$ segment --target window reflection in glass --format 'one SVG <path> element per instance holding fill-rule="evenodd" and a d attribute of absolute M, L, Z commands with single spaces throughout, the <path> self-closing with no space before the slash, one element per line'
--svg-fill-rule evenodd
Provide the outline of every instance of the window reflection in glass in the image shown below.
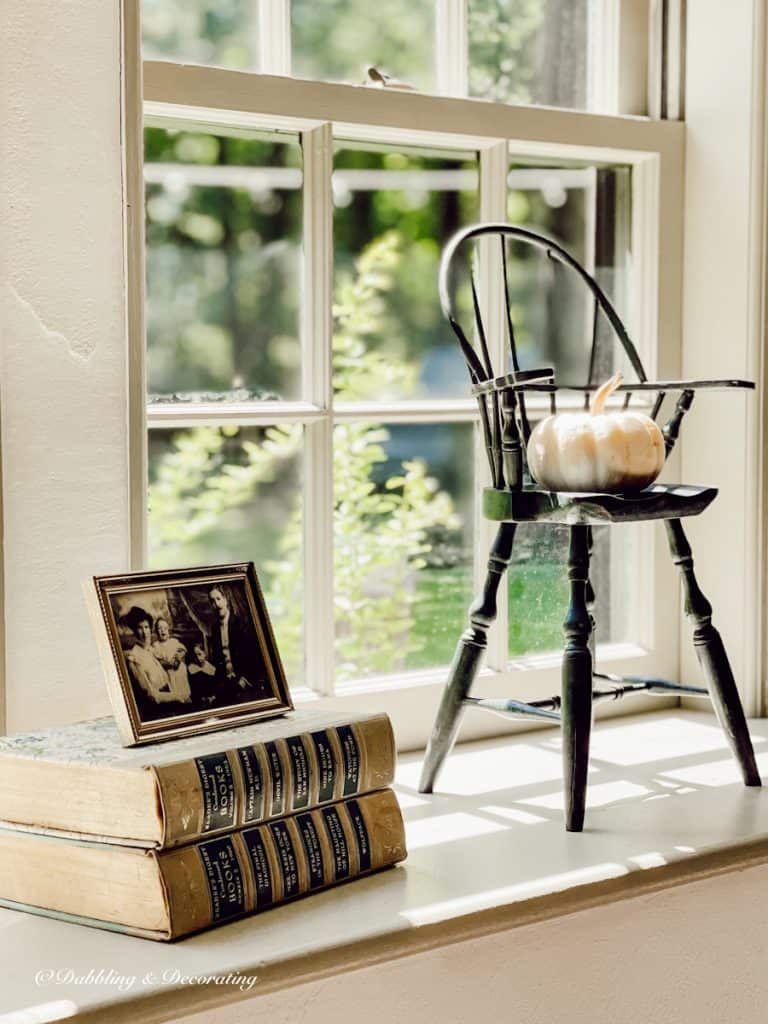
<path fill-rule="evenodd" d="M 299 398 L 300 376 L 299 311 L 300 247 L 302 232 L 302 185 L 301 152 L 298 143 L 150 127 L 145 130 L 146 226 L 147 245 L 147 365 L 149 394 L 167 398 L 232 397 L 243 399 Z"/>

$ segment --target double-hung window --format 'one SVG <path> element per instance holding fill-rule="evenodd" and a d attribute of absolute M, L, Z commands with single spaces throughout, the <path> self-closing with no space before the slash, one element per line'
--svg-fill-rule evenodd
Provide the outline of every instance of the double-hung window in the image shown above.
<path fill-rule="evenodd" d="M 456 229 L 478 220 L 507 220 L 550 234 L 593 272 L 625 318 L 651 376 L 676 377 L 680 370 L 683 125 L 641 116 L 655 67 L 648 64 L 650 3 L 588 0 L 398 0 L 381 5 L 354 0 L 141 0 L 132 0 L 126 12 L 127 90 L 136 102 L 126 125 L 130 256 L 131 456 L 134 562 L 158 567 L 255 560 L 295 697 L 388 707 L 404 746 L 423 742 L 472 595 L 483 576 L 492 529 L 479 515 L 478 496 L 486 475 L 477 414 L 458 349 L 440 312 L 435 281 L 441 248 Z M 635 526 L 597 532 L 595 558 L 599 655 L 609 670 L 675 675 L 678 669 L 677 591 L 660 535 Z M 486 695 L 547 696 L 556 691 L 565 597 L 562 539 L 554 531 L 522 528 L 480 685 Z M 547 261 L 520 250 L 509 269 L 523 358 L 555 362 L 561 381 L 578 374 L 591 330 L 591 306 Z M 482 300 L 493 310 L 500 298 L 481 269 Z M 456 302 L 469 313 L 468 284 L 457 284 Z M 138 59 L 140 14 L 143 29 L 143 65 Z"/>

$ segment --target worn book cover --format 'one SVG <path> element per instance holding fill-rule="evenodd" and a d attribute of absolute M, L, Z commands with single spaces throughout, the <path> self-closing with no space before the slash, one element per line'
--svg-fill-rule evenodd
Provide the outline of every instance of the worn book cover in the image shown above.
<path fill-rule="evenodd" d="M 406 858 L 403 820 L 394 791 L 388 789 L 343 800 L 177 848 L 162 851 L 67 839 L 0 828 L 0 905 L 156 939 L 173 939 L 230 921 L 390 866 Z"/>
<path fill-rule="evenodd" d="M 166 848 L 334 801 L 387 787 L 394 781 L 395 747 L 391 724 L 386 714 L 350 716 L 300 708 L 283 718 L 139 748 L 123 747 L 113 719 L 103 719 L 0 739 L 0 823 L 8 827 L 132 845 Z"/>

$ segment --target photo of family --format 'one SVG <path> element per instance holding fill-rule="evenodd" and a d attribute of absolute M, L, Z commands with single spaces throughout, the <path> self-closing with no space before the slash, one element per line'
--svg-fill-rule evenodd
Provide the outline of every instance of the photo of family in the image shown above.
<path fill-rule="evenodd" d="M 281 712 L 290 707 L 287 688 L 253 567 L 241 566 L 242 577 L 225 574 L 218 578 L 211 569 L 173 573 L 174 581 L 162 579 L 170 573 L 138 574 L 116 578 L 102 577 L 95 580 L 106 619 L 134 731 L 134 742 L 159 730 L 164 735 L 178 723 L 186 735 L 195 721 L 206 722 L 223 715 L 229 725 L 233 717 L 247 716 L 247 720 Z"/>

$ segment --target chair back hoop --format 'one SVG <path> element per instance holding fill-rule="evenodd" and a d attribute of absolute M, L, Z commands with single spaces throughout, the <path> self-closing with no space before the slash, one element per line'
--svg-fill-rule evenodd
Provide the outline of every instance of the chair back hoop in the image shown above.
<path fill-rule="evenodd" d="M 474 238 L 490 235 L 498 235 L 502 240 L 502 254 L 504 236 L 522 241 L 544 251 L 548 257 L 574 271 L 591 292 L 597 305 L 610 324 L 640 382 L 646 382 L 647 376 L 638 353 L 621 319 L 610 301 L 593 277 L 559 244 L 546 236 L 521 227 L 501 222 L 490 222 L 471 225 L 461 230 L 452 237 L 444 249 L 439 270 L 439 294 L 442 311 L 452 327 L 459 341 L 474 383 L 489 379 L 492 375 L 477 354 L 455 316 L 449 292 L 449 279 L 452 262 L 459 248 L 466 242 Z M 473 284 L 473 294 L 477 326 L 484 348 L 484 330 Z M 513 372 L 517 369 L 517 354 L 511 337 Z M 508 294 L 506 276 L 506 262 L 504 257 L 503 262 L 505 294 Z"/>
<path fill-rule="evenodd" d="M 602 310 L 640 382 L 647 382 L 647 377 L 636 349 L 614 307 L 593 277 L 564 249 L 552 239 L 524 228 L 501 222 L 472 224 L 455 234 L 446 246 L 441 259 L 438 284 L 441 307 L 458 340 L 467 365 L 477 400 L 493 488 L 501 490 L 517 490 L 525 485 L 530 476 L 527 464 L 526 449 L 531 432 L 526 406 L 524 384 L 526 378 L 552 379 L 551 369 L 525 373 L 520 370 L 510 309 L 505 238 L 517 239 L 544 251 L 547 257 L 573 270 L 590 291 L 595 302 L 589 376 L 585 397 L 586 404 L 594 370 L 599 314 Z M 506 305 L 508 342 L 512 368 L 510 373 L 496 378 L 481 311 L 474 273 L 470 274 L 477 341 L 477 345 L 472 344 L 454 314 L 449 291 L 449 280 L 452 263 L 460 247 L 472 238 L 497 235 L 501 244 L 501 267 Z M 556 384 L 551 386 L 550 401 L 551 412 L 556 412 Z"/>

